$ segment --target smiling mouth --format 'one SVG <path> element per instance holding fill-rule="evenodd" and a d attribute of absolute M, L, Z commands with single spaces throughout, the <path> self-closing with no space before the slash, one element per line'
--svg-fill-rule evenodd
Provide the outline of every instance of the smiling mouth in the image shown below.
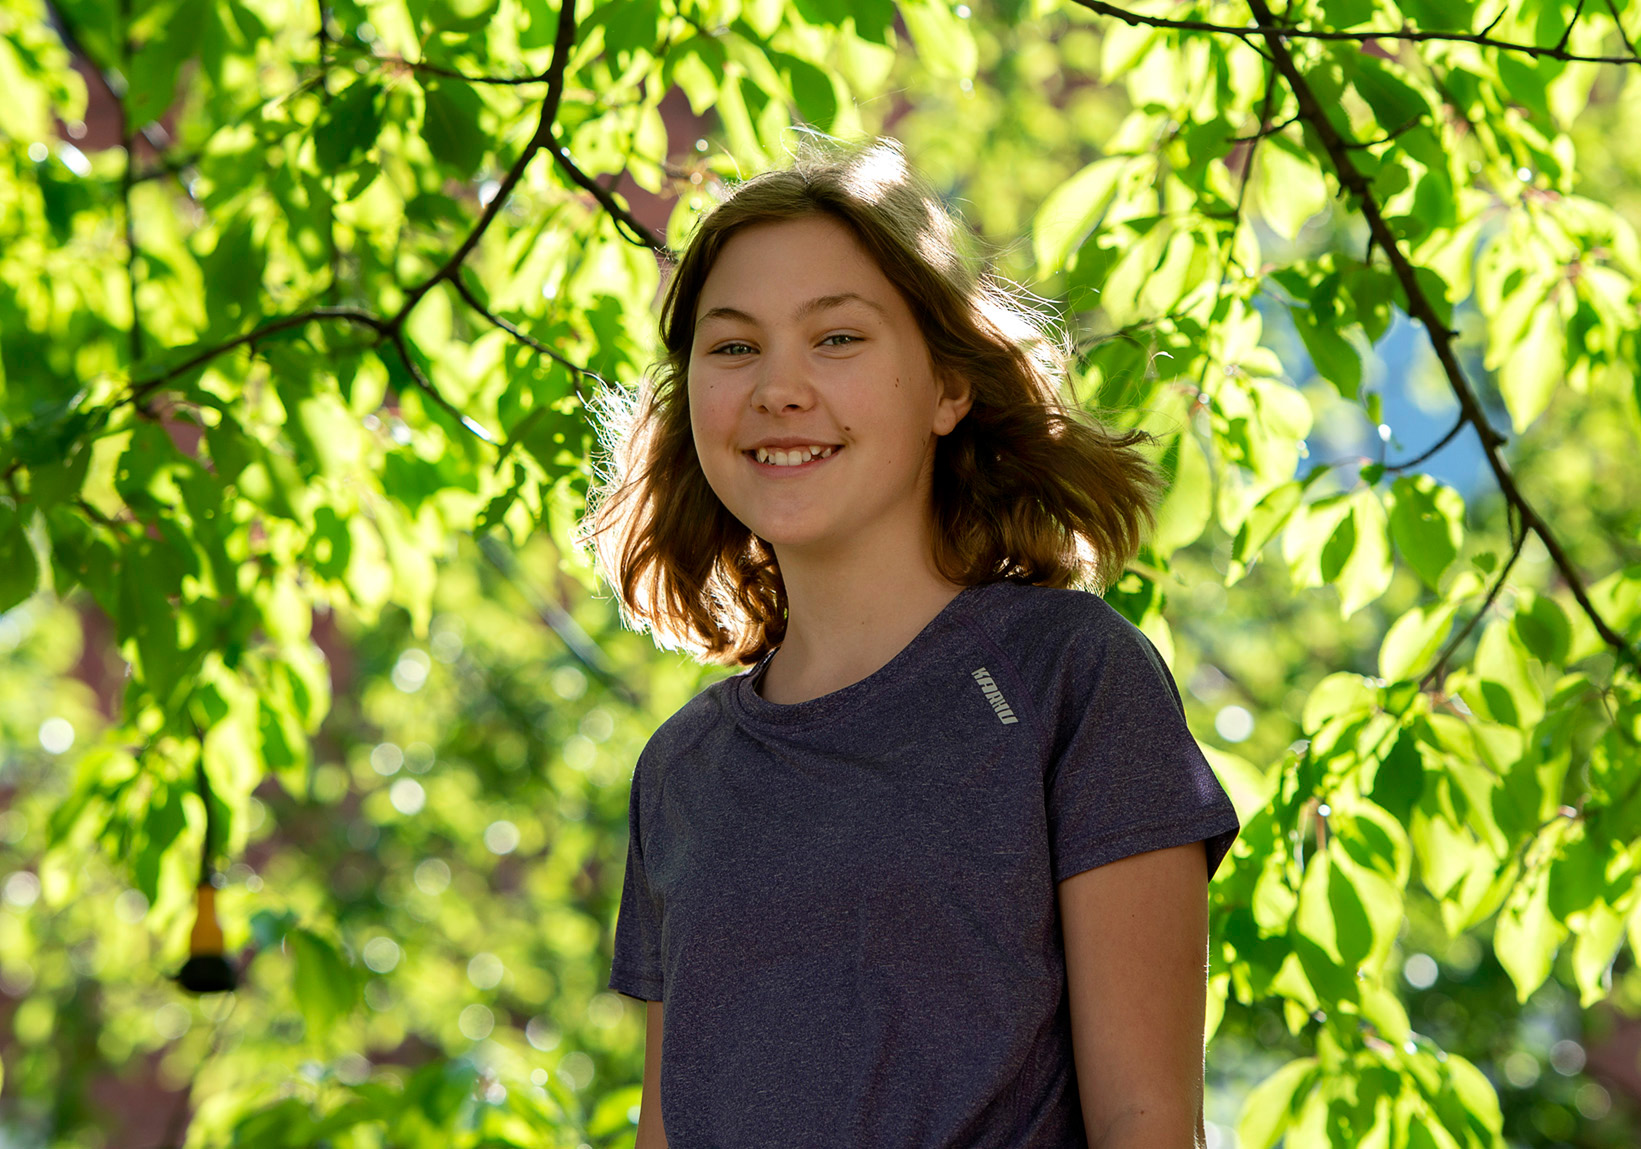
<path fill-rule="evenodd" d="M 843 448 L 838 445 L 809 445 L 795 448 L 755 448 L 744 453 L 755 462 L 766 466 L 783 467 L 799 467 L 820 460 L 827 459 Z"/>

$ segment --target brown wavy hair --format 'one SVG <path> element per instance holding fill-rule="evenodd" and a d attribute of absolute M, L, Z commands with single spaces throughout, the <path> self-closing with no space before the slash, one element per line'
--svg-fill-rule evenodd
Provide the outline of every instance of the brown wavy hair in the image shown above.
<path fill-rule="evenodd" d="M 824 214 L 846 225 L 908 302 L 937 368 L 969 382 L 973 406 L 952 432 L 936 440 L 933 483 L 934 563 L 949 580 L 966 585 L 1009 579 L 1056 587 L 1080 585 L 1101 591 L 1123 572 L 1151 526 L 1163 483 L 1137 445 L 1152 438 L 1142 431 L 1113 432 L 1060 397 L 1067 359 L 1050 323 L 977 266 L 964 247 L 965 234 L 934 192 L 908 166 L 897 143 L 882 139 L 858 148 L 808 144 L 790 167 L 761 174 L 740 184 L 700 222 L 673 272 L 662 302 L 661 329 L 666 354 L 635 393 L 614 386 L 599 392 L 592 406 L 607 456 L 578 534 L 600 573 L 616 589 L 624 619 L 667 648 L 685 648 L 707 661 L 750 665 L 783 641 L 786 625 L 786 593 L 773 549 L 730 514 L 708 484 L 694 449 L 687 398 L 688 368 L 700 292 L 726 242 L 745 227 Z"/>

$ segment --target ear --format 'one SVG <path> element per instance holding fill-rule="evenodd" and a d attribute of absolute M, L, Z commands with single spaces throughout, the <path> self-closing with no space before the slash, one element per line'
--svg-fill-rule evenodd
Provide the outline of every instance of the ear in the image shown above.
<path fill-rule="evenodd" d="M 937 382 L 941 385 L 942 393 L 936 409 L 932 431 L 942 437 L 952 431 L 972 407 L 972 388 L 967 378 L 956 371 L 940 371 L 937 375 Z"/>

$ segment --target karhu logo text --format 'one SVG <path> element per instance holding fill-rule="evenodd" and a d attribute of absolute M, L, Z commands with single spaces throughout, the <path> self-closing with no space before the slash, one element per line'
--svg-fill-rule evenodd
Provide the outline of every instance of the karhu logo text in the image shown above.
<path fill-rule="evenodd" d="M 972 676 L 981 688 L 987 700 L 991 705 L 1002 724 L 1014 724 L 1019 721 L 1004 698 L 1000 690 L 986 668 L 982 667 L 972 672 Z"/>

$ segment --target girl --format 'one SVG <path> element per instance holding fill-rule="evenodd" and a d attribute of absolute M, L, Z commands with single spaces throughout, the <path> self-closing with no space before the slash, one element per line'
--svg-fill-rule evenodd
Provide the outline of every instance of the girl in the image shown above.
<path fill-rule="evenodd" d="M 668 645 L 750 668 L 703 691 L 658 729 L 637 763 L 631 790 L 629 854 L 609 986 L 650 1003 L 638 1149 L 768 1147 L 1187 1147 L 1200 1145 L 1208 881 L 1240 828 L 1233 808 L 1187 729 L 1173 679 L 1149 640 L 1098 597 L 1072 584 L 1108 585 L 1135 553 L 1159 486 L 1131 434 L 1113 435 L 1060 402 L 1061 362 L 1038 320 L 964 260 L 957 225 L 889 142 L 848 153 L 808 151 L 792 167 L 745 181 L 701 223 L 672 277 L 661 313 L 666 357 L 634 405 L 615 405 L 614 466 L 590 511 L 585 533 L 629 620 Z"/>

